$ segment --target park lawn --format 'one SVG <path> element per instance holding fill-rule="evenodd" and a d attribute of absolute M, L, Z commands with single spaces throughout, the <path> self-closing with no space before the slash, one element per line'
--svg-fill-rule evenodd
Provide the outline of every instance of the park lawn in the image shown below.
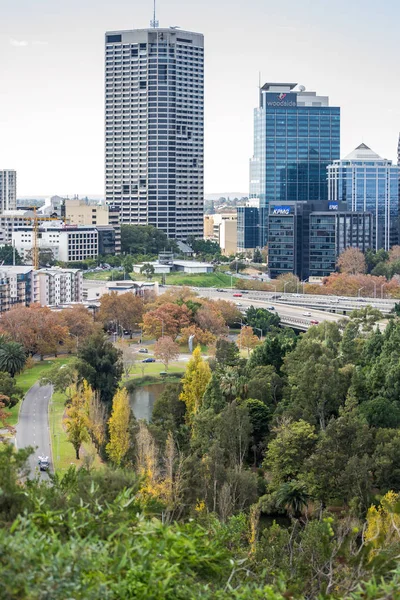
<path fill-rule="evenodd" d="M 137 362 L 131 370 L 129 378 L 136 377 L 140 377 L 148 375 L 158 375 L 166 370 L 164 366 L 160 361 L 153 363 L 147 363 Z M 186 361 L 170 361 L 168 368 L 168 373 L 177 373 L 182 372 L 185 370 L 187 363 Z"/>
<path fill-rule="evenodd" d="M 83 273 L 83 277 L 84 279 L 95 280 L 108 281 L 111 275 L 111 271 L 109 270 L 103 270 L 105 271 L 91 272 L 85 272 Z"/>
<path fill-rule="evenodd" d="M 71 356 L 65 356 L 36 362 L 32 368 L 26 369 L 20 374 L 15 377 L 17 385 L 22 388 L 24 394 L 43 376 L 46 371 L 55 364 L 59 364 L 59 366 L 66 364 L 74 357 Z M 17 425 L 21 401 L 10 410 L 11 416 L 9 422 L 13 426 Z"/>
<path fill-rule="evenodd" d="M 98 468 L 103 464 L 98 455 L 92 442 L 84 443 L 80 451 L 80 461 L 76 460 L 74 447 L 67 439 L 64 423 L 65 403 L 66 395 L 57 391 L 52 397 L 52 401 L 49 407 L 49 416 L 51 437 L 52 455 L 54 471 L 60 473 L 64 473 L 71 465 L 82 466 L 84 457 L 89 456 L 93 457 L 92 467 Z"/>
<path fill-rule="evenodd" d="M 222 273 L 214 272 L 216 273 L 194 274 L 186 274 L 177 272 L 179 273 L 173 273 L 166 276 L 166 285 L 183 285 L 199 287 L 231 287 L 231 276 Z M 234 286 L 236 277 L 232 277 L 232 282 Z"/>

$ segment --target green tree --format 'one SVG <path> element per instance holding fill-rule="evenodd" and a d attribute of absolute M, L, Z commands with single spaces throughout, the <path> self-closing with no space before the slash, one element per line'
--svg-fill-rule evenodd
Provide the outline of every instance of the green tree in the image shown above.
<path fill-rule="evenodd" d="M 24 369 L 27 357 L 23 346 L 16 342 L 11 341 L 3 344 L 0 347 L 0 371 L 8 372 L 13 377 Z"/>
<path fill-rule="evenodd" d="M 236 344 L 224 338 L 218 338 L 216 345 L 216 352 L 215 356 L 218 366 L 235 366 L 239 364 L 240 356 L 239 350 Z"/>
<path fill-rule="evenodd" d="M 22 388 L 18 387 L 15 380 L 9 373 L 5 372 L 0 372 L 0 391 L 1 401 L 5 406 L 7 408 L 11 408 L 17 404 L 23 397 L 24 394 Z"/>
<path fill-rule="evenodd" d="M 349 399 L 341 410 L 338 418 L 330 420 L 324 433 L 320 434 L 314 453 L 305 461 L 304 470 L 311 495 L 325 504 L 329 501 L 337 500 L 348 503 L 352 500 L 356 500 L 365 510 L 368 506 L 371 498 L 372 479 L 371 474 L 371 455 L 373 451 L 373 443 L 371 431 L 363 417 L 359 414 L 358 409 L 353 400 Z"/>
<path fill-rule="evenodd" d="M 276 491 L 283 483 L 297 479 L 299 475 L 303 470 L 306 459 L 311 456 L 317 440 L 317 436 L 313 426 L 303 420 L 293 422 L 288 419 L 283 419 L 277 427 L 273 430 L 275 437 L 269 442 L 263 465 L 265 469 L 269 472 L 271 479 L 271 487 Z"/>
<path fill-rule="evenodd" d="M 116 392 L 113 399 L 111 416 L 108 422 L 109 432 L 109 442 L 106 447 L 107 454 L 115 465 L 120 466 L 130 447 L 130 436 L 129 432 L 130 408 L 128 396 L 126 389 L 121 389 Z"/>
<path fill-rule="evenodd" d="M 221 375 L 217 372 L 213 372 L 209 381 L 206 388 L 203 399 L 203 403 L 202 405 L 204 410 L 212 409 L 216 413 L 221 412 L 226 405 L 227 401 L 221 389 Z"/>
<path fill-rule="evenodd" d="M 267 366 L 263 366 L 255 367 L 248 372 L 247 393 L 250 398 L 254 398 L 260 400 L 269 407 L 271 411 L 275 408 L 282 398 L 282 394 L 284 382 L 282 378 L 277 374 L 275 368 L 271 365 Z"/>
<path fill-rule="evenodd" d="M 123 372 L 122 355 L 120 351 L 115 348 L 111 342 L 109 342 L 104 334 L 100 332 L 96 332 L 81 344 L 78 353 L 77 371 L 80 379 L 86 379 L 93 390 L 99 392 L 101 400 L 110 406 L 114 395 Z"/>
<path fill-rule="evenodd" d="M 138 255 L 136 254 L 153 255 L 165 250 L 173 250 L 177 248 L 175 241 L 169 240 L 164 232 L 150 225 L 143 226 L 141 225 L 121 225 L 121 250 L 123 254 Z"/>
<path fill-rule="evenodd" d="M 11 245 L 5 245 L 0 248 L 0 263 L 7 265 L 14 265 L 14 256 L 15 258 L 15 265 L 22 265 L 22 260 L 17 250 Z"/>
<path fill-rule="evenodd" d="M 155 270 L 154 266 L 150 263 L 144 263 L 140 269 L 140 273 L 142 274 L 144 273 L 149 280 L 152 278 L 155 272 Z"/>
<path fill-rule="evenodd" d="M 265 439 L 269 431 L 269 424 L 272 416 L 269 407 L 259 400 L 251 398 L 249 398 L 242 403 L 247 409 L 249 416 L 252 429 L 253 444 L 257 446 L 261 442 Z"/>
<path fill-rule="evenodd" d="M 240 370 L 236 367 L 227 367 L 221 372 L 220 379 L 220 388 L 222 393 L 226 398 L 229 403 L 237 398 L 244 398 L 247 392 L 247 381 L 245 377 L 241 374 Z"/>
<path fill-rule="evenodd" d="M 61 365 L 55 364 L 49 369 L 45 373 L 41 378 L 39 382 L 41 386 L 49 385 L 49 384 L 54 386 L 54 391 L 64 393 L 69 397 L 70 392 L 69 391 L 72 385 L 77 383 L 78 374 L 77 369 L 78 365 L 77 360 L 73 360 L 67 364 Z"/>
<path fill-rule="evenodd" d="M 250 370 L 258 366 L 264 366 L 271 365 L 276 369 L 277 373 L 280 373 L 285 355 L 289 353 L 294 349 L 297 339 L 292 329 L 290 333 L 283 332 L 278 334 L 269 334 L 261 345 L 254 349 L 250 357 L 248 364 L 249 370 Z"/>
<path fill-rule="evenodd" d="M 165 443 L 168 433 L 171 432 L 176 440 L 182 435 L 185 423 L 186 405 L 180 398 L 181 388 L 181 384 L 171 383 L 165 385 L 164 390 L 156 400 L 154 404 L 151 421 L 154 426 L 163 433 L 163 442 Z"/>
<path fill-rule="evenodd" d="M 310 339 L 304 336 L 293 351 L 285 358 L 285 369 L 290 387 L 290 397 L 286 411 L 295 417 L 304 419 L 313 424 L 319 424 L 321 429 L 325 429 L 328 419 L 333 415 L 337 414 L 340 406 L 344 404 L 350 380 L 346 371 L 341 369 L 340 361 L 336 357 L 335 352 L 329 348 L 323 343 L 317 340 Z"/>
<path fill-rule="evenodd" d="M 279 326 L 281 321 L 279 315 L 268 310 L 261 308 L 256 308 L 252 306 L 247 309 L 246 314 L 246 321 L 248 325 L 254 329 L 256 334 L 260 337 L 262 333 L 257 330 L 262 330 L 263 335 L 265 335 L 272 329 Z"/>
<path fill-rule="evenodd" d="M 296 519 L 300 518 L 302 511 L 307 505 L 309 498 L 304 482 L 301 482 L 294 480 L 283 483 L 276 492 L 275 500 L 278 507 L 283 507 L 287 510 L 290 517 Z"/>

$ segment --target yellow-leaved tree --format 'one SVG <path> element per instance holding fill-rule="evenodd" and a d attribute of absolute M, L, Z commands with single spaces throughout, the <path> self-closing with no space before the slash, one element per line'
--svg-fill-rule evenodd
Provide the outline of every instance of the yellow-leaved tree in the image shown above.
<path fill-rule="evenodd" d="M 130 414 L 130 408 L 127 390 L 124 388 L 117 391 L 113 398 L 111 417 L 108 422 L 109 428 L 109 442 L 106 447 L 107 453 L 113 463 L 119 466 L 129 450 L 130 444 L 129 424 Z"/>
<path fill-rule="evenodd" d="M 374 554 L 379 550 L 394 544 L 400 542 L 400 516 L 399 512 L 400 494 L 390 491 L 381 499 L 379 507 L 371 506 L 367 513 L 367 526 L 364 537 L 365 541 L 372 545 Z"/>
<path fill-rule="evenodd" d="M 82 443 L 89 440 L 88 425 L 89 427 L 88 412 L 88 403 L 93 393 L 89 385 L 85 379 L 83 385 L 78 387 L 74 385 L 71 389 L 71 402 L 66 411 L 66 420 L 65 418 L 67 436 L 68 440 L 73 446 L 75 450 L 77 461 L 80 457 L 79 453 Z"/>
<path fill-rule="evenodd" d="M 211 371 L 208 362 L 204 361 L 201 355 L 201 350 L 198 345 L 193 352 L 192 356 L 187 365 L 184 376 L 182 380 L 183 388 L 180 396 L 180 400 L 186 403 L 187 417 L 188 422 L 191 423 L 195 414 L 197 413 L 201 406 L 204 393 L 211 376 Z"/>

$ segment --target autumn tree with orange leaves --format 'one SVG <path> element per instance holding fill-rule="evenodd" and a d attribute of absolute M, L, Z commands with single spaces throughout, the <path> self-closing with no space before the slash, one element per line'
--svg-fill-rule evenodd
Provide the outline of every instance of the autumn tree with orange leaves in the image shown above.
<path fill-rule="evenodd" d="M 149 337 L 152 337 L 157 339 L 163 336 L 168 336 L 175 340 L 181 329 L 190 325 L 192 318 L 192 313 L 185 304 L 180 305 L 171 303 L 166 303 L 144 314 L 142 325 L 144 334 Z"/>
<path fill-rule="evenodd" d="M 0 322 L 0 332 L 8 336 L 13 340 L 23 345 L 27 353 L 32 355 L 39 354 L 42 360 L 45 354 L 52 354 L 57 355 L 68 340 L 68 327 L 66 326 L 61 312 L 54 312 L 47 307 L 43 307 L 38 304 L 34 304 L 29 307 L 19 306 L 13 308 L 9 311 L 1 315 Z"/>
<path fill-rule="evenodd" d="M 105 326 L 115 325 L 116 329 L 119 334 L 124 330 L 132 331 L 140 322 L 142 318 L 144 307 L 143 299 L 131 292 L 120 294 L 116 292 L 112 292 L 102 296 L 100 300 L 100 308 L 97 319 Z"/>
<path fill-rule="evenodd" d="M 367 269 L 366 261 L 363 253 L 357 248 L 349 247 L 341 253 L 337 261 L 337 265 L 341 273 L 344 273 L 352 275 L 358 274 L 362 274 L 366 273 Z"/>

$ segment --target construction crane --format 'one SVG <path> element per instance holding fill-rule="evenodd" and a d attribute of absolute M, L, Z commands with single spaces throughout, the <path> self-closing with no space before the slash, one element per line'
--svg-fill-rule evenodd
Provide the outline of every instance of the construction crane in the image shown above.
<path fill-rule="evenodd" d="M 27 210 L 32 210 L 33 216 L 5 215 L 7 219 L 23 219 L 28 220 L 32 222 L 33 233 L 32 256 L 32 260 L 34 269 L 37 270 L 39 269 L 39 247 L 38 243 L 39 231 L 39 226 L 41 222 L 48 221 L 62 221 L 64 224 L 66 221 L 65 217 L 45 217 L 41 215 L 37 215 L 37 211 L 36 207 L 32 207 Z"/>

